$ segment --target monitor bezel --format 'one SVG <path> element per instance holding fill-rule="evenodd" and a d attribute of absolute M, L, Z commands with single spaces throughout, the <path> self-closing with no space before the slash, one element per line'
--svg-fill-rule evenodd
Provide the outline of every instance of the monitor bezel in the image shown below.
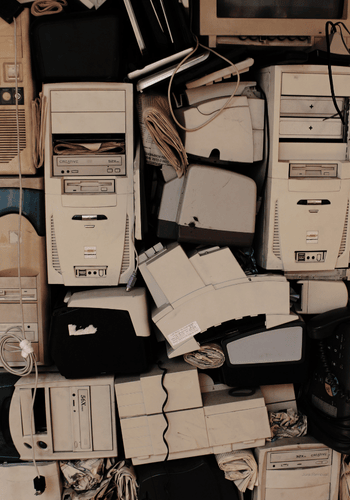
<path fill-rule="evenodd" d="M 268 38 L 298 37 L 307 38 L 309 40 L 300 40 L 301 45 L 314 43 L 315 39 L 324 37 L 326 22 L 330 21 L 334 23 L 342 21 L 350 31 L 350 0 L 344 0 L 343 13 L 341 19 L 318 19 L 250 18 L 219 18 L 217 14 L 217 0 L 199 0 L 199 34 L 202 36 L 208 36 L 209 47 L 214 47 L 220 44 L 225 44 L 240 43 L 235 39 L 239 37 L 257 37 L 261 39 L 254 42 L 269 43 Z M 248 42 L 241 40 L 244 45 Z M 282 43 L 284 40 L 278 40 Z M 253 39 L 250 43 L 254 43 Z"/>

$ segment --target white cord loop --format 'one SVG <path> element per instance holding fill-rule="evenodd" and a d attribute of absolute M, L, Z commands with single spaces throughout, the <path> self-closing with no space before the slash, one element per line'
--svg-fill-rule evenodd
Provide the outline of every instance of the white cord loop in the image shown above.
<path fill-rule="evenodd" d="M 25 339 L 22 331 L 19 326 L 7 328 L 4 334 L 0 336 L 0 362 L 4 369 L 10 373 L 20 376 L 25 376 L 30 374 L 36 362 L 34 350 L 26 345 L 26 342 L 30 342 Z M 7 360 L 8 355 L 5 353 L 15 353 L 20 351 L 25 362 L 23 367 L 12 367 Z M 21 342 L 25 342 L 24 347 L 25 351 L 21 346 Z M 26 356 L 23 356 L 23 351 L 26 352 Z"/>
<path fill-rule="evenodd" d="M 34 350 L 31 343 L 28 339 L 23 339 L 19 344 L 20 348 L 22 349 L 21 354 L 24 359 L 26 359 L 30 354 L 34 352 Z"/>

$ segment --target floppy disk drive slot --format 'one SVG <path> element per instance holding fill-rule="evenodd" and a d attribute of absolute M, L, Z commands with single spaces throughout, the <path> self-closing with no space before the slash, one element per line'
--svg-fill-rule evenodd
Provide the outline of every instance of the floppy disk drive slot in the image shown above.
<path fill-rule="evenodd" d="M 328 164 L 324 163 L 325 164 L 307 163 L 290 163 L 289 168 L 289 178 L 296 178 L 301 177 L 308 178 L 306 177 L 315 178 L 317 177 L 322 178 L 336 178 L 338 175 L 338 167 L 337 163 Z"/>
<path fill-rule="evenodd" d="M 64 180 L 64 193 L 82 194 L 87 193 L 115 193 L 115 183 L 114 179 L 108 180 L 89 180 L 84 179 L 80 180 Z"/>
<path fill-rule="evenodd" d="M 0 302 L 5 302 L 20 301 L 20 293 L 18 288 L 0 288 Z M 31 289 L 29 288 L 22 288 L 21 291 L 22 300 L 26 300 L 37 301 L 37 292 L 36 288 Z"/>

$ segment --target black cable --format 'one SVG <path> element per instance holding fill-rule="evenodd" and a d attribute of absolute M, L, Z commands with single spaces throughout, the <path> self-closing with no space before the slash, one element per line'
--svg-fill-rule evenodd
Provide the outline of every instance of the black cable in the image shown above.
<path fill-rule="evenodd" d="M 339 116 L 344 127 L 346 126 L 346 123 L 343 114 L 340 110 L 337 103 L 334 88 L 333 78 L 331 64 L 330 40 L 330 34 L 334 34 L 337 30 L 337 26 L 341 25 L 343 23 L 337 23 L 335 24 L 327 20 L 325 28 L 326 36 L 327 58 L 327 64 L 329 79 L 331 94 L 332 100 L 335 108 Z M 344 40 L 343 41 L 343 42 L 346 47 Z M 329 31 L 330 29 L 331 27 L 331 31 Z"/>
<path fill-rule="evenodd" d="M 167 449 L 167 452 L 164 461 L 167 461 L 169 457 L 169 446 L 165 436 L 169 428 L 169 422 L 167 416 L 165 412 L 165 407 L 168 401 L 168 397 L 169 395 L 167 390 L 164 384 L 164 379 L 167 372 L 166 368 L 162 367 L 160 362 L 158 362 L 158 366 L 163 372 L 161 378 L 161 383 L 164 393 L 165 391 L 166 396 L 164 401 L 162 405 L 162 412 L 164 419 L 166 422 L 166 426 L 164 430 L 162 435 L 163 441 Z"/>
<path fill-rule="evenodd" d="M 270 153 L 270 133 L 269 124 L 268 105 L 266 95 L 259 84 L 256 89 L 261 93 L 264 100 L 264 142 L 263 159 L 262 166 L 265 162 L 265 170 L 263 175 L 261 187 L 258 190 L 258 200 L 260 204 L 258 208 L 260 209 L 263 203 L 264 195 L 266 187 L 268 174 Z"/>

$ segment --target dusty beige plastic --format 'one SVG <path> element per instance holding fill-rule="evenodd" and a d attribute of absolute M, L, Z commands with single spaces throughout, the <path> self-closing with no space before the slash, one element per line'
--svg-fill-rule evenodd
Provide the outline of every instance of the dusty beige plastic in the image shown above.
<path fill-rule="evenodd" d="M 347 269 L 349 264 L 349 245 L 348 228 L 350 185 L 350 164 L 348 154 L 347 141 L 338 143 L 341 125 L 332 102 L 327 67 L 302 65 L 288 66 L 270 66 L 260 71 L 257 78 L 267 97 L 270 128 L 269 161 L 265 201 L 258 224 L 260 229 L 257 240 L 257 259 L 260 266 L 268 270 L 281 270 L 292 273 L 303 273 L 303 279 L 327 272 L 336 274 Z M 350 68 L 333 66 L 332 71 L 335 91 L 340 109 L 344 106 L 344 97 L 350 96 Z"/>
<path fill-rule="evenodd" d="M 47 117 L 45 135 L 45 174 L 48 280 L 49 284 L 63 284 L 67 286 L 116 286 L 120 284 L 126 284 L 135 268 L 134 237 L 139 235 L 138 231 L 134 231 L 135 211 L 139 214 L 139 200 L 134 204 L 134 198 L 139 196 L 138 166 L 134 169 L 133 89 L 132 84 L 116 83 L 74 83 L 43 84 L 43 93 L 47 100 Z M 114 168 L 109 168 L 111 174 L 100 175 L 98 165 L 95 175 L 75 175 L 71 173 L 53 176 L 53 135 L 55 134 L 72 134 L 78 138 L 83 134 L 96 134 L 96 138 L 104 134 L 121 134 L 125 139 L 125 155 L 126 175 L 114 175 Z M 64 180 L 78 180 L 86 183 L 80 192 L 66 192 Z M 104 192 L 103 183 L 107 181 L 112 181 L 113 186 L 109 192 Z M 77 156 L 89 162 L 89 155 Z M 74 221 L 74 215 L 82 218 Z M 140 161 L 140 157 L 136 154 L 136 161 Z"/>
<path fill-rule="evenodd" d="M 113 457 L 118 455 L 116 433 L 114 376 L 101 376 L 93 378 L 77 379 L 66 379 L 58 373 L 48 372 L 39 374 L 37 390 L 43 389 L 44 393 L 45 405 L 39 408 L 40 421 L 46 420 L 46 429 L 37 432 L 33 426 L 35 454 L 36 460 L 62 460 Z M 35 385 L 35 375 L 31 374 L 18 380 L 12 397 L 9 414 L 10 430 L 14 444 L 22 460 L 32 460 L 32 450 L 25 445 L 31 445 L 31 423 L 32 391 Z"/>
<path fill-rule="evenodd" d="M 289 438 L 279 439 L 262 447 L 258 447 L 254 451 L 258 465 L 258 483 L 253 492 L 253 500 L 277 500 L 283 497 L 289 500 L 295 498 L 302 500 L 318 500 L 322 498 L 329 500 L 338 500 L 338 491 L 341 454 L 329 448 L 309 435 L 299 438 Z M 295 467 L 296 462 L 299 466 Z"/>
<path fill-rule="evenodd" d="M 139 262 L 140 271 L 157 306 L 152 311 L 152 319 L 170 345 L 168 357 L 174 357 L 197 349 L 198 345 L 194 336 L 228 320 L 261 314 L 265 314 L 267 329 L 290 321 L 295 317 L 290 314 L 289 291 L 289 283 L 283 275 L 261 274 L 246 276 L 231 251 L 228 247 L 214 247 L 201 251 L 196 251 L 189 258 L 178 243 L 172 243 L 165 247 L 158 245 L 157 252 L 151 249 L 140 255 Z"/>
<path fill-rule="evenodd" d="M 17 72 L 17 80 L 19 93 L 23 99 L 23 104 L 18 103 L 20 158 L 18 158 L 16 123 L 16 104 L 6 104 L 11 101 L 10 94 L 15 93 L 16 85 L 15 58 L 15 30 L 14 21 L 10 24 L 0 17 L 0 88 L 5 89 L 2 96 L 3 103 L 0 107 L 0 121 L 1 125 L 0 138 L 0 175 L 19 175 L 19 160 L 22 175 L 31 175 L 36 173 L 33 157 L 33 135 L 32 104 L 34 97 L 34 88 L 32 76 L 29 34 L 30 16 L 29 8 L 25 8 L 16 18 Z"/>
<path fill-rule="evenodd" d="M 0 472 L 1 494 L 4 499 L 14 498 L 17 500 L 25 500 L 30 496 L 34 496 L 35 492 L 33 483 L 33 479 L 38 475 L 37 471 L 32 462 L 24 463 L 5 463 L 0 465 Z M 58 461 L 46 461 L 37 463 L 39 475 L 45 477 L 45 491 L 39 496 L 43 500 L 56 500 L 61 497 L 62 491 L 62 483 L 60 473 L 60 469 Z"/>
<path fill-rule="evenodd" d="M 46 249 L 45 236 L 39 236 L 33 226 L 26 217 L 22 216 L 21 221 L 21 264 L 20 268 L 25 332 L 26 338 L 31 341 L 39 365 L 49 364 L 48 347 L 49 310 L 50 300 L 49 288 L 47 282 L 46 259 Z M 0 251 L 1 255 L 0 264 L 0 336 L 9 326 L 21 325 L 21 315 L 18 272 L 17 267 L 18 243 L 18 214 L 7 214 L 0 217 Z M 43 177 L 22 178 L 22 188 L 43 190 Z M 12 366 L 23 366 L 24 362 L 20 352 L 6 351 L 6 360 Z M 0 177 L 0 188 L 19 188 L 19 178 L 5 177 Z"/>
<path fill-rule="evenodd" d="M 165 410 L 169 423 L 169 428 L 165 436 L 169 446 L 169 459 L 174 459 L 230 451 L 234 449 L 243 449 L 262 445 L 271 434 L 266 406 L 260 388 L 252 396 L 232 398 L 228 392 L 230 388 L 226 386 L 201 394 L 200 384 L 197 369 L 189 366 L 181 359 L 175 359 L 167 362 L 165 366 L 169 369 L 164 378 L 164 384 L 169 392 L 169 398 Z M 165 460 L 166 446 L 162 437 L 166 422 L 161 410 L 166 395 L 161 385 L 161 370 L 155 366 L 149 374 L 143 374 L 138 377 L 115 378 L 116 395 L 126 458 L 131 458 L 134 465 Z"/>

